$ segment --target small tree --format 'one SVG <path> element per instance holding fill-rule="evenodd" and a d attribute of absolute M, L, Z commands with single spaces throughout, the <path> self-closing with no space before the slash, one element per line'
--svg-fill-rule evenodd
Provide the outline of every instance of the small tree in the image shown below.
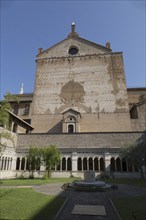
<path fill-rule="evenodd" d="M 146 166 L 146 134 L 144 133 L 136 142 L 126 146 L 126 148 L 124 148 L 122 153 L 126 160 L 130 162 L 133 161 L 133 163 L 137 165 L 141 175 L 141 178 L 144 178 L 143 167 L 144 166 Z"/>
<path fill-rule="evenodd" d="M 0 126 L 8 130 L 9 130 L 9 114 L 8 110 L 10 111 L 12 110 L 10 105 L 9 101 L 12 100 L 12 99 L 17 101 L 18 103 L 18 97 L 14 96 L 16 95 L 10 95 L 12 94 L 8 93 L 4 96 L 6 98 L 0 102 Z M 2 153 L 2 149 L 3 151 L 6 145 L 3 140 L 11 140 L 14 146 L 14 141 L 12 136 L 11 133 L 5 130 L 4 129 L 1 133 L 0 131 L 0 153 Z"/>
<path fill-rule="evenodd" d="M 9 100 L 10 102 L 10 100 L 14 100 L 18 102 L 19 102 L 18 99 L 19 98 L 15 95 L 13 95 L 9 93 L 8 92 L 5 96 L 4 95 L 5 99 L 1 101 L 0 106 L 0 124 L 1 126 L 7 128 L 5 129 L 9 129 L 9 112 L 7 112 L 12 110 Z"/>
<path fill-rule="evenodd" d="M 0 102 L 0 126 L 6 129 L 8 130 L 4 130 L 3 128 L 2 132 L 0 132 L 0 151 L 1 155 L 7 145 L 7 140 L 10 140 L 14 146 L 14 141 L 12 136 L 10 132 L 6 131 L 9 130 L 9 112 L 7 112 L 12 110 L 9 101 L 13 99 L 14 100 L 18 101 L 18 97 L 14 96 L 16 95 L 10 95 L 12 94 L 8 93 L 4 96 L 6 98 Z"/>
<path fill-rule="evenodd" d="M 31 170 L 32 174 L 31 172 L 31 177 L 34 178 L 34 172 L 38 167 L 39 165 L 40 167 L 40 160 L 38 160 L 38 157 L 41 156 L 41 150 L 38 148 L 36 148 L 30 147 L 27 158 L 28 161 L 29 173 Z"/>
<path fill-rule="evenodd" d="M 52 176 L 51 175 L 51 168 L 55 168 L 55 165 L 58 165 L 60 161 L 60 153 L 58 149 L 53 145 L 50 145 L 49 147 L 42 149 L 42 155 L 44 163 L 44 164 L 46 167 L 48 177 Z"/>
<path fill-rule="evenodd" d="M 34 171 L 39 167 L 41 162 L 43 162 L 46 167 L 47 172 L 47 176 L 50 177 L 51 173 L 51 168 L 54 168 L 60 161 L 60 153 L 56 148 L 54 145 L 50 145 L 49 147 L 42 148 L 44 149 L 30 147 L 27 157 L 28 159 L 29 173 L 31 170 L 31 176 L 34 177 Z M 41 157 L 42 161 L 38 160 L 39 157 L 40 159 Z"/>

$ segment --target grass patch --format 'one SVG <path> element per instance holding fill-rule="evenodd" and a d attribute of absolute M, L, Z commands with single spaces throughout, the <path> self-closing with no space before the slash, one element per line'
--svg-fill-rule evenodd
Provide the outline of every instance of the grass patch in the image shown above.
<path fill-rule="evenodd" d="M 52 220 L 53 219 L 65 200 L 65 198 L 61 197 L 56 197 L 45 195 L 35 192 L 31 189 L 24 189 L 20 188 L 22 189 L 1 189 L 0 194 L 1 203 L 0 206 L 0 219 L 20 219 L 18 220 L 25 219 L 32 219 L 30 220 L 48 219 Z"/>
<path fill-rule="evenodd" d="M 146 201 L 146 196 L 138 196 L 134 197 L 122 198 L 114 199 L 113 201 L 120 215 L 123 220 L 145 220 L 146 218 L 146 207 L 145 209 Z"/>
<path fill-rule="evenodd" d="M 116 179 L 104 179 L 102 180 L 108 183 L 116 184 L 120 184 L 131 185 L 139 187 L 146 187 L 146 179 L 130 179 L 122 178 L 118 179 L 114 178 Z"/>
<path fill-rule="evenodd" d="M 48 179 L 18 179 L 2 180 L 0 181 L 0 185 L 11 186 L 20 186 L 24 185 L 22 186 L 33 185 L 39 185 L 51 183 L 66 183 L 71 182 L 75 180 L 77 180 L 77 178 L 50 178 Z"/>

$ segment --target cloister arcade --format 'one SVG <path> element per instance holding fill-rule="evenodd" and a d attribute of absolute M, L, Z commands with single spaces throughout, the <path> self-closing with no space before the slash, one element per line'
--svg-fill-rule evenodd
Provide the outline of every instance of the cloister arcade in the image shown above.
<path fill-rule="evenodd" d="M 96 172 L 102 172 L 106 171 L 106 162 L 104 157 L 77 157 L 77 171 L 92 170 L 94 170 Z M 17 156 L 16 161 L 10 157 L 6 157 L 2 156 L 4 157 L 0 157 L 0 170 L 11 170 L 12 168 L 12 162 L 16 164 L 15 167 L 14 165 L 16 171 L 23 171 L 21 170 L 28 171 L 29 169 L 29 165 L 27 157 L 18 157 Z M 130 162 L 125 160 L 125 158 L 115 157 L 111 157 L 110 162 L 110 169 L 108 169 L 112 172 L 138 172 L 138 168 L 132 161 Z M 55 166 L 52 170 L 57 171 L 72 171 L 72 158 L 70 157 L 62 157 L 59 165 Z M 40 158 L 36 158 L 37 164 L 36 162 L 37 166 L 35 168 L 36 171 L 42 170 L 42 165 L 41 160 Z"/>
<path fill-rule="evenodd" d="M 11 170 L 12 168 L 12 161 L 13 161 L 12 157 L 6 157 L 2 156 L 4 157 L 0 157 L 0 170 Z"/>

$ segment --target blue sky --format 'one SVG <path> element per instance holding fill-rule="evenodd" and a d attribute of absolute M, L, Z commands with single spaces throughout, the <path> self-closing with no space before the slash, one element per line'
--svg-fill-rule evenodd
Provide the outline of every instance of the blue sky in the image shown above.
<path fill-rule="evenodd" d="M 146 86 L 145 59 L 145 51 L 146 47 L 145 42 L 145 24 L 145 15 L 146 9 L 145 1 L 138 0 L 128 1 L 129 0 L 117 1 L 106 0 L 98 1 L 68 1 L 55 1 L 33 0 L 27 1 L 21 0 L 17 1 L 13 0 L 1 0 L 1 34 L 0 38 L 1 42 L 0 71 L 1 76 L 0 87 L 0 97 L 1 99 L 6 92 L 19 93 L 22 81 L 24 84 L 24 93 L 34 92 L 34 85 L 36 68 L 35 57 L 40 47 L 46 49 L 64 39 L 69 34 L 72 21 L 76 22 L 76 30 L 81 37 L 99 44 L 105 45 L 107 41 L 110 41 L 113 52 L 123 51 L 124 62 L 127 82 L 127 87 L 142 87 Z"/>

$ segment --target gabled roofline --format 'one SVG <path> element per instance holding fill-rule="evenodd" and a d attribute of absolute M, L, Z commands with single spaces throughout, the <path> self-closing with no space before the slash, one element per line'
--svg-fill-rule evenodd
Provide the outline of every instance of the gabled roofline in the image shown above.
<path fill-rule="evenodd" d="M 81 115 L 80 112 L 77 111 L 71 108 L 68 109 L 63 112 L 62 111 L 62 115 L 66 114 L 67 112 L 72 111 L 76 113 L 77 114 Z"/>
<path fill-rule="evenodd" d="M 37 59 L 39 56 L 40 55 L 49 51 L 50 50 L 51 50 L 62 43 L 68 40 L 68 39 L 72 39 L 79 40 L 86 43 L 91 45 L 95 47 L 103 49 L 108 52 L 111 52 L 112 50 L 104 46 L 97 44 L 93 42 L 80 37 L 75 35 L 71 36 L 69 36 L 63 40 L 50 47 L 45 50 L 44 50 L 40 53 L 36 55 Z"/>

